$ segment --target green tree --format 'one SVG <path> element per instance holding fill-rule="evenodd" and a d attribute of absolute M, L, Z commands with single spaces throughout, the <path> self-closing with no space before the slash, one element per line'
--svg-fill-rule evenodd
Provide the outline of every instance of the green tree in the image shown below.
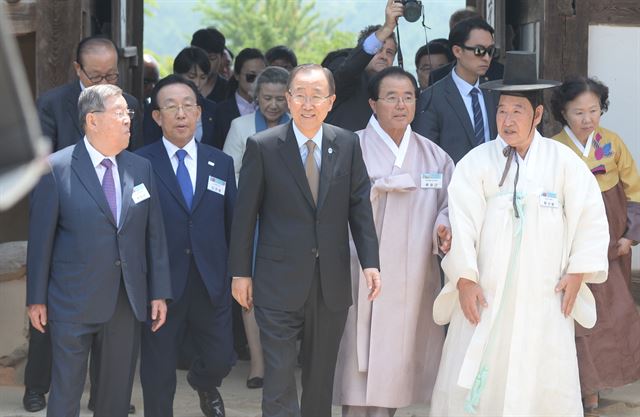
<path fill-rule="evenodd" d="M 214 3 L 205 0 L 201 0 L 193 9 L 203 15 L 202 22 L 204 26 L 214 26 L 224 33 L 227 40 L 227 46 L 237 54 L 242 48 L 253 47 L 265 52 L 271 47 L 282 44 L 294 50 L 300 63 L 319 63 L 330 50 L 354 46 L 356 34 L 336 29 L 342 19 L 321 18 L 319 13 L 314 12 L 315 0 L 219 0 Z"/>

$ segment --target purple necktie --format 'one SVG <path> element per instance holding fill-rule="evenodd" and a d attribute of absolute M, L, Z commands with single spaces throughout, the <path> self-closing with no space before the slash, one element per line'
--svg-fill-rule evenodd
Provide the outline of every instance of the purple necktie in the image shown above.
<path fill-rule="evenodd" d="M 116 224 L 118 223 L 117 215 L 116 200 L 116 192 L 114 180 L 112 172 L 113 163 L 110 159 L 106 158 L 100 164 L 106 168 L 106 170 L 102 182 L 102 188 L 106 198 Z"/>

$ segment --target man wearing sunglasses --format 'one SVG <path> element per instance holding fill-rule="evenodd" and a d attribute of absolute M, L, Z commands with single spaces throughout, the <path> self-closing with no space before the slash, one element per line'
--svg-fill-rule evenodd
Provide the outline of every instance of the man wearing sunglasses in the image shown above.
<path fill-rule="evenodd" d="M 78 44 L 75 63 L 73 63 L 78 79 L 43 93 L 38 99 L 36 103 L 43 134 L 51 139 L 53 152 L 77 143 L 84 136 L 78 111 L 78 102 L 81 92 L 88 87 L 100 84 L 117 84 L 119 78 L 116 47 L 110 39 L 98 37 L 87 37 Z M 45 395 L 49 390 L 51 378 L 51 341 L 47 326 L 45 333 L 38 332 L 31 326 L 27 365 L 25 371 L 25 393 L 23 399 L 23 405 L 26 411 L 33 412 L 43 409 L 46 405 Z M 129 148 L 135 146 L 140 131 L 139 124 L 140 117 L 133 116 L 130 121 L 130 131 Z M 121 93 L 127 102 L 128 109 L 133 111 L 130 116 L 138 112 L 139 106 L 136 98 L 125 93 Z M 97 379 L 97 350 L 92 353 L 91 382 Z M 92 383 L 90 409 L 95 404 L 96 384 Z M 131 413 L 136 409 L 131 406 Z"/>
<path fill-rule="evenodd" d="M 81 91 L 87 87 L 99 84 L 108 84 L 117 85 L 120 75 L 118 69 L 118 55 L 116 47 L 110 39 L 97 36 L 82 39 L 77 47 L 75 60 L 73 66 L 78 79 L 43 93 L 38 99 L 36 103 L 43 134 L 51 139 L 53 147 L 52 151 L 56 151 L 79 141 L 83 136 L 78 115 L 77 104 Z M 140 130 L 140 117 L 135 117 L 131 123 L 131 135 L 129 143 L 129 150 L 139 146 Z M 122 93 L 130 109 L 139 114 L 139 104 L 137 99 L 129 94 Z"/>
<path fill-rule="evenodd" d="M 456 66 L 445 78 L 425 90 L 420 96 L 413 125 L 415 131 L 433 141 L 446 151 L 456 163 L 473 148 L 496 137 L 495 117 L 497 100 L 493 93 L 479 90 L 480 77 L 484 75 L 489 67 L 495 50 L 493 28 L 481 18 L 471 18 L 458 23 L 451 31 L 449 37 L 452 52 L 456 59 Z"/>

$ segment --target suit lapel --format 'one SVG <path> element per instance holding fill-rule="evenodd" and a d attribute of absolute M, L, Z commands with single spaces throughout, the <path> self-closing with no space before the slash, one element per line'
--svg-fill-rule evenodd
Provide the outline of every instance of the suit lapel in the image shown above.
<path fill-rule="evenodd" d="M 192 201 L 192 211 L 195 211 L 205 192 L 207 188 L 208 178 L 208 174 L 209 170 L 206 168 L 208 165 L 209 155 L 205 148 L 199 144 L 197 144 L 197 170 L 194 197 Z"/>
<path fill-rule="evenodd" d="M 132 164 L 130 158 L 125 154 L 121 152 L 116 158 L 118 165 L 118 169 L 120 178 L 122 194 L 121 199 L 121 211 L 120 216 L 119 229 L 122 229 L 127 217 L 128 210 L 132 202 L 132 193 L 134 185 L 134 180 L 132 176 Z"/>
<path fill-rule="evenodd" d="M 321 208 L 325 200 L 334 174 L 335 162 L 339 154 L 338 144 L 335 141 L 335 132 L 325 124 L 323 127 L 322 150 L 321 167 L 320 180 L 318 198 L 318 211 Z"/>
<path fill-rule="evenodd" d="M 80 126 L 78 108 L 78 99 L 81 92 L 80 84 L 78 80 L 73 80 L 69 85 L 65 99 L 65 106 L 69 117 L 78 134 L 81 136 L 83 135 L 82 130 Z"/>
<path fill-rule="evenodd" d="M 190 212 L 187 206 L 179 186 L 176 175 L 174 171 L 168 154 L 162 140 L 153 143 L 151 151 L 152 161 L 152 165 L 157 176 L 164 184 L 173 196 L 186 212 Z"/>
<path fill-rule="evenodd" d="M 279 138 L 279 151 L 285 165 L 288 168 L 297 184 L 310 205 L 315 209 L 315 205 L 301 159 L 300 153 L 293 129 L 290 121 L 286 132 L 286 136 L 283 138 Z M 320 182 L 322 185 L 322 180 Z"/>
<path fill-rule="evenodd" d="M 483 95 L 485 102 L 485 107 L 487 111 L 488 122 L 490 130 L 490 140 L 494 140 L 497 136 L 496 115 L 497 109 L 497 105 L 498 97 L 494 91 L 488 91 L 483 91 Z"/>
<path fill-rule="evenodd" d="M 467 109 L 458 89 L 450 73 L 446 78 L 445 95 L 446 99 L 454 110 L 454 113 L 458 118 L 466 133 L 469 144 L 473 147 L 475 146 L 475 137 L 473 127 L 469 118 Z"/>
<path fill-rule="evenodd" d="M 100 209 L 113 225 L 115 228 L 117 226 L 110 209 L 94 167 L 85 146 L 84 141 L 79 141 L 75 146 L 72 156 L 72 169 L 89 194 L 94 200 Z"/>

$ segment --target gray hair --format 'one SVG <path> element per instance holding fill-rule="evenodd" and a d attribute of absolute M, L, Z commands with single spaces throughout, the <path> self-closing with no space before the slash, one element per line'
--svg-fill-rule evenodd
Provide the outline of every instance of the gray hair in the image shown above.
<path fill-rule="evenodd" d="M 257 76 L 254 88 L 254 92 L 253 96 L 257 99 L 259 93 L 262 85 L 271 83 L 272 84 L 280 84 L 286 87 L 288 80 L 289 76 L 289 72 L 285 69 L 281 67 L 275 66 L 270 66 L 266 68 Z"/>
<path fill-rule="evenodd" d="M 93 112 L 105 110 L 105 102 L 108 98 L 121 95 L 123 93 L 121 88 L 117 86 L 109 84 L 99 84 L 94 86 L 86 87 L 80 94 L 78 101 L 78 108 L 79 120 L 83 130 L 85 129 L 86 115 Z"/>

